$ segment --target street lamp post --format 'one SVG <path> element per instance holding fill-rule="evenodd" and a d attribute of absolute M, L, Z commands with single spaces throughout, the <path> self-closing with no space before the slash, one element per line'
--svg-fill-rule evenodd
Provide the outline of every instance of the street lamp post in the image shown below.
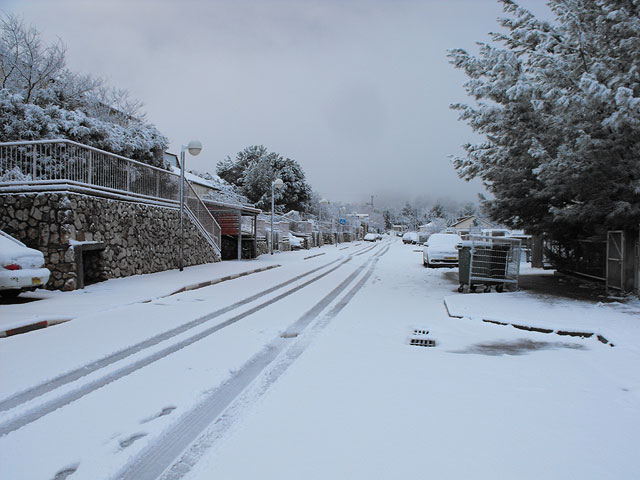
<path fill-rule="evenodd" d="M 275 189 L 279 189 L 283 188 L 284 184 L 283 180 L 280 178 L 276 178 L 271 184 L 271 223 L 270 221 L 271 228 L 270 237 L 271 235 L 270 250 L 270 254 L 273 255 L 274 231 L 273 225 L 274 213 L 274 193 Z"/>
<path fill-rule="evenodd" d="M 191 140 L 187 146 L 183 145 L 181 147 L 180 161 L 181 173 L 180 190 L 179 188 L 180 196 L 180 253 L 179 270 L 183 272 L 184 262 L 184 195 L 185 173 L 185 150 L 188 150 L 192 156 L 196 156 L 202 151 L 202 145 L 200 141 L 196 140 Z"/>

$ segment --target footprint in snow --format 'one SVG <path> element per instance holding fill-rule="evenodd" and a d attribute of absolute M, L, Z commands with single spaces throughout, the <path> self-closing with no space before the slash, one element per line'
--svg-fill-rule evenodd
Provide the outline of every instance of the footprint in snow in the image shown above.
<path fill-rule="evenodd" d="M 120 441 L 120 447 L 122 448 L 126 448 L 130 446 L 136 441 L 148 435 L 146 434 L 148 433 L 137 433 L 124 440 Z"/>
<path fill-rule="evenodd" d="M 64 480 L 71 475 L 76 472 L 79 465 L 80 464 L 75 464 L 77 465 L 72 465 L 64 468 L 64 469 L 57 472 L 53 478 L 53 480 Z"/>
<path fill-rule="evenodd" d="M 156 419 L 157 418 L 171 414 L 176 408 L 175 406 L 167 406 L 162 409 L 161 412 L 151 417 L 145 419 L 141 421 L 141 424 L 147 423 L 152 421 Z"/>

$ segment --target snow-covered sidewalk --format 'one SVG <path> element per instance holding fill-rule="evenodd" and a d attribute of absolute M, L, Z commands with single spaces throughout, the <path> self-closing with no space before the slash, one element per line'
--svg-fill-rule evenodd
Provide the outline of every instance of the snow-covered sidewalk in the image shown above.
<path fill-rule="evenodd" d="M 45 326 L 65 322 L 86 314 L 91 314 L 135 303 L 151 301 L 168 296 L 183 290 L 187 290 L 248 274 L 255 273 L 302 261 L 307 257 L 320 254 L 333 254 L 337 250 L 335 246 L 327 245 L 320 248 L 287 252 L 276 252 L 272 255 L 262 255 L 254 260 L 228 261 L 187 267 L 181 272 L 177 269 L 149 274 L 113 279 L 88 286 L 83 289 L 69 292 L 38 290 L 21 294 L 17 301 L 0 305 L 0 338 L 15 330 L 38 324 Z M 346 244 L 340 248 L 353 247 L 360 242 Z"/>
<path fill-rule="evenodd" d="M 594 336 L 604 343 L 635 348 L 640 344 L 640 300 L 631 300 L 626 303 L 615 302 L 607 303 L 597 302 L 591 303 L 583 301 L 564 299 L 547 295 L 533 295 L 524 291 L 498 294 L 457 294 L 444 297 L 444 301 L 450 316 L 507 325 L 522 329 L 528 328 L 563 336 Z"/>

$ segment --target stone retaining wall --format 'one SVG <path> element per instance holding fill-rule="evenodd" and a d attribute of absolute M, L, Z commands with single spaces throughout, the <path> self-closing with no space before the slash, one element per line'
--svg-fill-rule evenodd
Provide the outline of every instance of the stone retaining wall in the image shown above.
<path fill-rule="evenodd" d="M 175 209 L 71 193 L 36 193 L 32 194 L 0 194 L 0 228 L 27 245 L 44 252 L 46 265 L 52 273 L 47 289 L 75 290 L 78 286 L 78 264 L 86 263 L 84 271 L 95 281 L 179 268 L 179 211 Z M 185 266 L 214 262 L 220 260 L 189 218 L 185 215 Z M 87 247 L 100 247 L 83 262 L 77 255 L 82 255 L 83 245 Z"/>

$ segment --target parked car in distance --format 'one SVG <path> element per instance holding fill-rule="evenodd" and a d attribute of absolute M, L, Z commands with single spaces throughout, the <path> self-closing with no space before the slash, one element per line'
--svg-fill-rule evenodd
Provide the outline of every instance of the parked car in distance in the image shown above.
<path fill-rule="evenodd" d="M 44 256 L 42 252 L 28 247 L 21 242 L 0 230 L 0 295 L 4 298 L 13 298 L 19 295 L 23 291 L 30 291 L 43 286 L 48 282 L 50 275 L 50 271 L 44 267 Z"/>
<path fill-rule="evenodd" d="M 418 236 L 418 242 L 416 243 L 423 244 L 428 241 L 429 236 L 430 238 L 431 233 L 425 232 L 417 232 Z"/>
<path fill-rule="evenodd" d="M 492 229 L 482 229 L 480 234 L 484 237 L 507 237 L 511 236 L 511 232 L 507 229 L 494 228 Z"/>
<path fill-rule="evenodd" d="M 462 240 L 457 234 L 449 233 L 437 233 L 430 236 L 428 241 L 424 244 L 423 255 L 423 262 L 424 266 L 429 268 L 440 267 L 458 267 L 458 248 L 462 245 Z"/>
<path fill-rule="evenodd" d="M 416 232 L 407 232 L 403 235 L 402 240 L 404 244 L 414 244 L 418 243 L 418 233 Z"/>
<path fill-rule="evenodd" d="M 378 239 L 376 234 L 374 233 L 367 233 L 364 237 L 364 241 L 369 241 L 374 242 Z"/>
<path fill-rule="evenodd" d="M 292 250 L 301 249 L 303 248 L 302 243 L 302 239 L 294 235 L 289 232 L 288 236 L 290 245 Z"/>

